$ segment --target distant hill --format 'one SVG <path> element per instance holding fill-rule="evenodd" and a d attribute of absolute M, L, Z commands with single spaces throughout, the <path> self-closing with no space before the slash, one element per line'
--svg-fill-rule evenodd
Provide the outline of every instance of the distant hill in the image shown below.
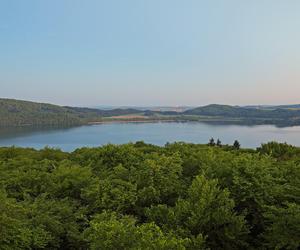
<path fill-rule="evenodd" d="M 294 104 L 290 105 L 254 105 L 246 106 L 243 108 L 247 108 L 264 109 L 270 110 L 273 109 L 300 109 L 300 104 Z"/>
<path fill-rule="evenodd" d="M 188 110 L 184 112 L 183 113 L 187 115 L 199 115 L 216 116 L 239 117 L 278 117 L 278 115 L 282 115 L 286 117 L 294 116 L 296 115 L 300 115 L 300 112 L 292 110 L 287 110 L 284 108 L 274 108 L 270 110 L 262 109 L 249 108 L 237 106 L 234 106 L 215 104 L 205 106 L 196 108 Z"/>
<path fill-rule="evenodd" d="M 189 115 L 193 115 L 212 116 L 233 117 L 254 117 L 261 116 L 265 114 L 267 117 L 270 113 L 267 114 L 264 110 L 249 108 L 247 108 L 236 106 L 223 105 L 215 104 L 205 106 L 196 108 L 185 111 L 184 114 Z"/>
<path fill-rule="evenodd" d="M 194 108 L 195 107 L 185 106 L 107 106 L 103 105 L 101 106 L 93 106 L 90 108 L 94 108 L 103 110 L 122 109 L 132 109 L 132 108 L 136 110 L 144 111 L 163 112 L 182 112 L 192 108 Z"/>
<path fill-rule="evenodd" d="M 296 104 L 294 105 L 286 105 L 274 106 L 274 108 L 279 109 L 277 108 L 284 109 L 300 109 L 300 104 Z"/>
<path fill-rule="evenodd" d="M 75 126 L 94 122 L 121 121 L 144 121 L 142 120 L 153 121 L 167 120 L 176 121 L 195 121 L 216 122 L 237 123 L 250 125 L 259 124 L 275 124 L 279 126 L 283 126 L 300 125 L 300 109 L 297 109 L 298 105 L 280 106 L 264 108 L 245 107 L 225 105 L 215 104 L 179 111 L 146 110 L 142 110 L 131 108 L 121 108 L 108 110 L 89 108 L 61 106 L 50 104 L 10 99 L 0 99 L 0 127 L 25 126 Z"/>
<path fill-rule="evenodd" d="M 0 126 L 4 127 L 7 126 L 41 126 L 48 125 L 52 126 L 57 125 L 65 125 L 67 126 L 84 124 L 90 121 L 96 121 L 104 117 L 116 116 L 121 115 L 133 114 L 141 112 L 141 111 L 133 109 L 125 109 L 103 110 L 87 108 L 67 107 L 43 103 L 38 103 L 34 102 L 17 100 L 11 99 L 0 99 Z"/>
<path fill-rule="evenodd" d="M 190 115 L 214 117 L 220 117 L 220 119 L 225 118 L 238 118 L 249 123 L 254 124 L 269 124 L 290 125 L 300 125 L 300 110 L 275 107 L 271 109 L 263 109 L 244 107 L 224 105 L 215 104 L 211 104 L 211 105 L 200 107 L 183 112 L 184 115 Z"/>

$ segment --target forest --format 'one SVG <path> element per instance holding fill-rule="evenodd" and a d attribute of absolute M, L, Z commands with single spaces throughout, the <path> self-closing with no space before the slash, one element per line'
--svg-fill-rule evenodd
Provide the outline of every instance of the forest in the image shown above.
<path fill-rule="evenodd" d="M 60 106 L 51 104 L 25 101 L 10 99 L 0 99 L 0 127 L 5 127 L 44 126 L 76 126 L 86 124 L 90 122 L 99 121 L 103 118 L 107 117 L 125 115 L 142 112 L 134 109 L 120 109 L 104 110 L 88 108 Z"/>
<path fill-rule="evenodd" d="M 96 148 L 81 148 L 69 153 L 47 147 L 40 150 L 12 147 L 0 148 L 0 249 L 127 249 L 283 249 L 300 249 L 300 148 L 285 144 L 270 142 L 256 149 L 242 149 L 237 141 L 232 146 L 224 145 L 219 141 L 210 140 L 206 145 L 182 143 L 168 143 L 162 147 L 140 142 L 121 145 L 107 145 Z"/>
<path fill-rule="evenodd" d="M 50 104 L 0 98 L 0 127 L 12 127 L 37 126 L 41 127 L 46 126 L 77 126 L 100 122 L 146 121 L 166 121 L 187 122 L 194 121 L 223 124 L 221 123 L 231 124 L 252 125 L 271 124 L 282 127 L 300 125 L 300 112 L 299 105 L 294 105 L 267 107 L 244 107 L 225 105 L 214 104 L 190 109 L 181 112 L 175 111 L 166 111 L 129 108 L 120 108 L 104 110 L 92 108 L 61 106 Z"/>

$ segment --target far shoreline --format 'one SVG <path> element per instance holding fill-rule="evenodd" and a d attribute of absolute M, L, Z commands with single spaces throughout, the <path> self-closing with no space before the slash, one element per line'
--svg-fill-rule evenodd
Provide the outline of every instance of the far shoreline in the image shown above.
<path fill-rule="evenodd" d="M 101 121 L 93 122 L 89 122 L 88 125 L 94 125 L 105 124 L 122 123 L 151 123 L 168 122 L 183 122 L 185 121 L 173 120 L 108 120 L 106 121 Z"/>

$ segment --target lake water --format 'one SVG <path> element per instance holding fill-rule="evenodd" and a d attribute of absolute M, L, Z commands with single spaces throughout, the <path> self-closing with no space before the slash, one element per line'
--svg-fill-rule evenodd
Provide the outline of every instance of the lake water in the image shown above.
<path fill-rule="evenodd" d="M 232 144 L 235 139 L 240 141 L 242 147 L 253 148 L 257 147 L 263 142 L 273 141 L 286 142 L 293 145 L 300 146 L 300 126 L 280 128 L 270 125 L 249 126 L 231 125 L 215 125 L 197 122 L 177 123 L 167 123 L 160 122 L 156 123 L 116 123 L 84 126 L 72 128 L 48 129 L 50 128 L 36 129 L 28 128 L 0 129 L 0 146 L 12 146 L 31 147 L 39 149 L 47 146 L 60 148 L 66 151 L 71 151 L 80 147 L 95 147 L 109 143 L 120 144 L 139 141 L 143 140 L 148 143 L 163 145 L 167 142 L 181 141 L 197 143 L 207 143 L 211 137 L 218 138 L 225 144 Z"/>

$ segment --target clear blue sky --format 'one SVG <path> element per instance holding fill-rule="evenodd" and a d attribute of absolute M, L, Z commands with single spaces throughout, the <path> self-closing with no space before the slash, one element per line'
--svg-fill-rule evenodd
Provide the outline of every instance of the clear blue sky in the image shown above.
<path fill-rule="evenodd" d="M 66 105 L 196 105 L 212 103 L 241 104 L 269 104 L 300 103 L 300 0 L 253 0 L 249 1 L 229 0 L 95 0 L 0 0 L 0 96 L 4 97 L 49 102 Z"/>

